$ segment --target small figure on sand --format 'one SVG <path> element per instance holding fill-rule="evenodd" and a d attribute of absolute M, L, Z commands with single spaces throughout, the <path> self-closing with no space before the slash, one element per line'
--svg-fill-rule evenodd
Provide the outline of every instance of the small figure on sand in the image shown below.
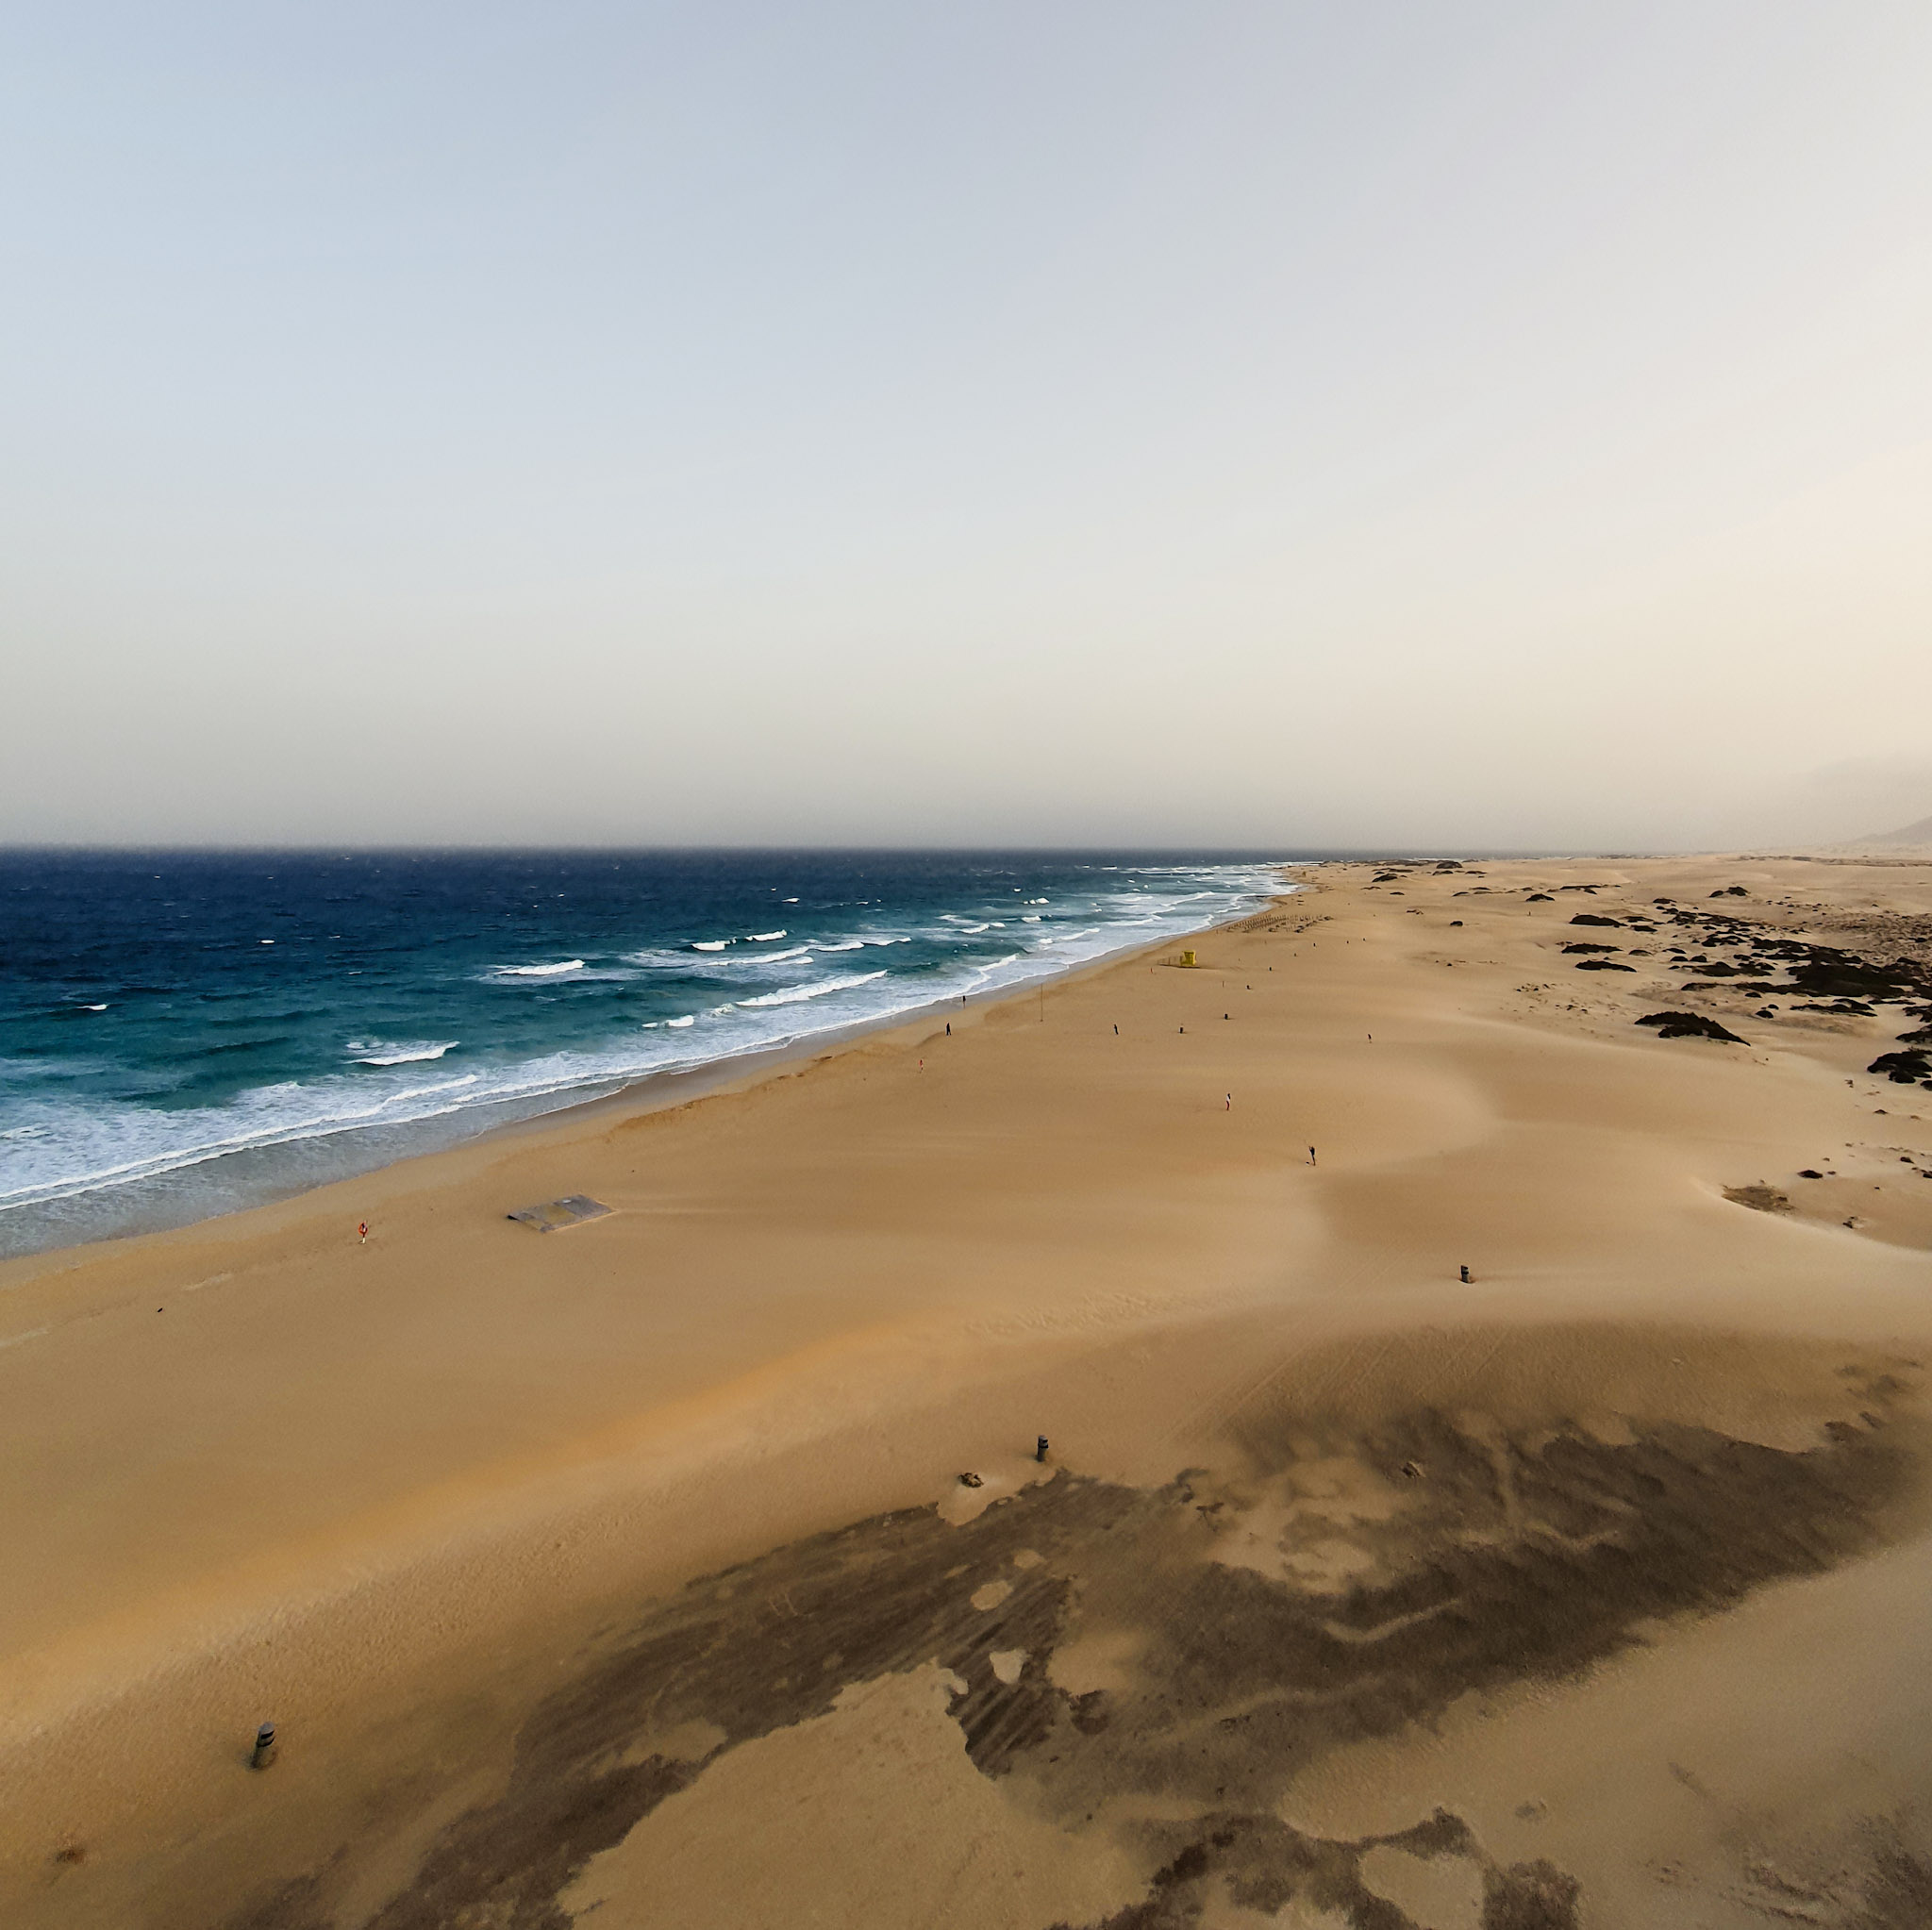
<path fill-rule="evenodd" d="M 1312 1168 L 1317 1164 L 1316 1154 L 1316 1149 L 1312 1144 L 1308 1149 L 1308 1162 Z"/>
<path fill-rule="evenodd" d="M 1224 1110 L 1231 1110 L 1232 1096 L 1230 1092 L 1225 1095 L 1224 1100 Z"/>
<path fill-rule="evenodd" d="M 369 1230 L 367 1222 L 365 1220 L 358 1223 L 358 1243 L 366 1243 Z"/>

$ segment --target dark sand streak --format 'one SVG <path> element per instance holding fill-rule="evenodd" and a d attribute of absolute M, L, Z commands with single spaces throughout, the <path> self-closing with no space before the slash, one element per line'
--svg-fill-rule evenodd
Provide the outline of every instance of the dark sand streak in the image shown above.
<path fill-rule="evenodd" d="M 1247 1468 L 1238 1481 L 1193 1472 L 1149 1491 L 1062 1473 L 956 1528 L 929 1508 L 887 1514 L 783 1548 L 700 1581 L 644 1613 L 632 1631 L 542 1705 L 521 1732 L 508 1793 L 446 1828 L 406 1887 L 363 1921 L 369 1930 L 569 1930 L 558 1898 L 577 1872 L 724 1750 L 827 1712 L 845 1688 L 938 1660 L 967 1685 L 950 1706 L 979 1772 L 1022 1783 L 1019 1797 L 1069 1830 L 1117 1828 L 1152 1872 L 1145 1899 L 1108 1920 L 1107 1930 L 1161 1930 L 1196 1921 L 1213 1884 L 1240 1904 L 1272 1912 L 1297 1897 L 1361 1930 L 1416 1930 L 1412 1919 L 1363 1883 L 1361 1858 L 1377 1846 L 1471 1859 L 1481 1874 L 1484 1930 L 1574 1930 L 1578 1885 L 1550 1863 L 1497 1865 L 1460 1819 L 1441 1810 L 1397 1835 L 1338 1843 L 1300 1834 L 1278 1820 L 1280 1794 L 1295 1773 L 1335 1748 L 1431 1720 L 1465 1692 L 1572 1675 L 1636 1640 L 1658 1617 L 1720 1612 L 1763 1582 L 1820 1572 L 1887 1540 L 1915 1483 L 1899 1381 L 1856 1366 L 1842 1371 L 1860 1420 L 1832 1422 L 1815 1448 L 1788 1452 L 1684 1424 L 1640 1425 L 1629 1444 L 1609 1444 L 1563 1421 L 1474 1437 L 1442 1412 L 1423 1408 L 1321 1444 L 1403 1495 L 1390 1518 L 1351 1522 L 1348 1537 L 1375 1560 L 1373 1577 L 1324 1589 L 1209 1558 L 1307 1458 L 1308 1439 L 1280 1418 L 1240 1430 Z M 356 1858 L 354 1846 L 230 1920 L 230 1930 L 323 1930 Z M 1091 1629 L 1132 1630 L 1139 1650 L 1125 1689 L 1072 1695 L 1049 1678 L 1055 1649 Z M 1918 1896 L 1932 1878 L 1900 1850 L 1874 1861 L 1866 1922 L 1901 1924 L 1886 1896 Z M 1108 1805 L 1136 1793 L 1193 1806 L 1191 1822 L 1112 1822 Z M 653 1741 L 700 1722 L 725 1739 L 701 1761 L 675 1761 Z M 973 1592 L 997 1578 L 1011 1591 L 989 1612 L 971 1606 Z M 1026 1655 L 1016 1681 L 1001 1682 L 991 1657 L 1016 1649 Z"/>

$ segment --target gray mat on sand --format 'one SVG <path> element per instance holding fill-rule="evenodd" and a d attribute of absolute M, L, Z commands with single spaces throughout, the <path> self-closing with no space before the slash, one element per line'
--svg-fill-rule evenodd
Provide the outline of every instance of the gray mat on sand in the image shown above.
<path fill-rule="evenodd" d="M 614 1210 L 586 1195 L 572 1195 L 510 1212 L 507 1218 L 546 1233 L 607 1216 Z"/>

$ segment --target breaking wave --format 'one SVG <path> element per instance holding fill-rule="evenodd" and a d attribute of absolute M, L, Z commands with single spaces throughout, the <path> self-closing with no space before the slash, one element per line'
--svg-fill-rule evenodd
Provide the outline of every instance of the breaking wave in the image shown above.
<path fill-rule="evenodd" d="M 882 969 L 874 972 L 841 977 L 738 1001 L 739 1007 L 748 1009 L 786 1006 L 809 1000 L 873 982 L 891 975 Z"/>

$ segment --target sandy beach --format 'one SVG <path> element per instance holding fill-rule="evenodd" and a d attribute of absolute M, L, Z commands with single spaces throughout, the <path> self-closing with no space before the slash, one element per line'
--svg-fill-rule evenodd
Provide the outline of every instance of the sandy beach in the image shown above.
<path fill-rule="evenodd" d="M 1932 1922 L 1932 1542 L 1924 1390 L 1932 1346 L 1932 1094 L 1903 1035 L 1932 1025 L 1932 862 L 1741 857 L 1313 866 L 1264 914 L 1151 955 L 872 1037 L 667 1109 L 596 1108 L 231 1218 L 0 1266 L 0 1922 L 94 1930 L 430 1930 L 435 1926 L 1352 1925 L 1352 1930 L 1708 1930 Z M 542 1235 L 506 1215 L 581 1192 L 610 1216 Z M 274 1767 L 248 1768 L 262 1720 L 279 1725 Z"/>

